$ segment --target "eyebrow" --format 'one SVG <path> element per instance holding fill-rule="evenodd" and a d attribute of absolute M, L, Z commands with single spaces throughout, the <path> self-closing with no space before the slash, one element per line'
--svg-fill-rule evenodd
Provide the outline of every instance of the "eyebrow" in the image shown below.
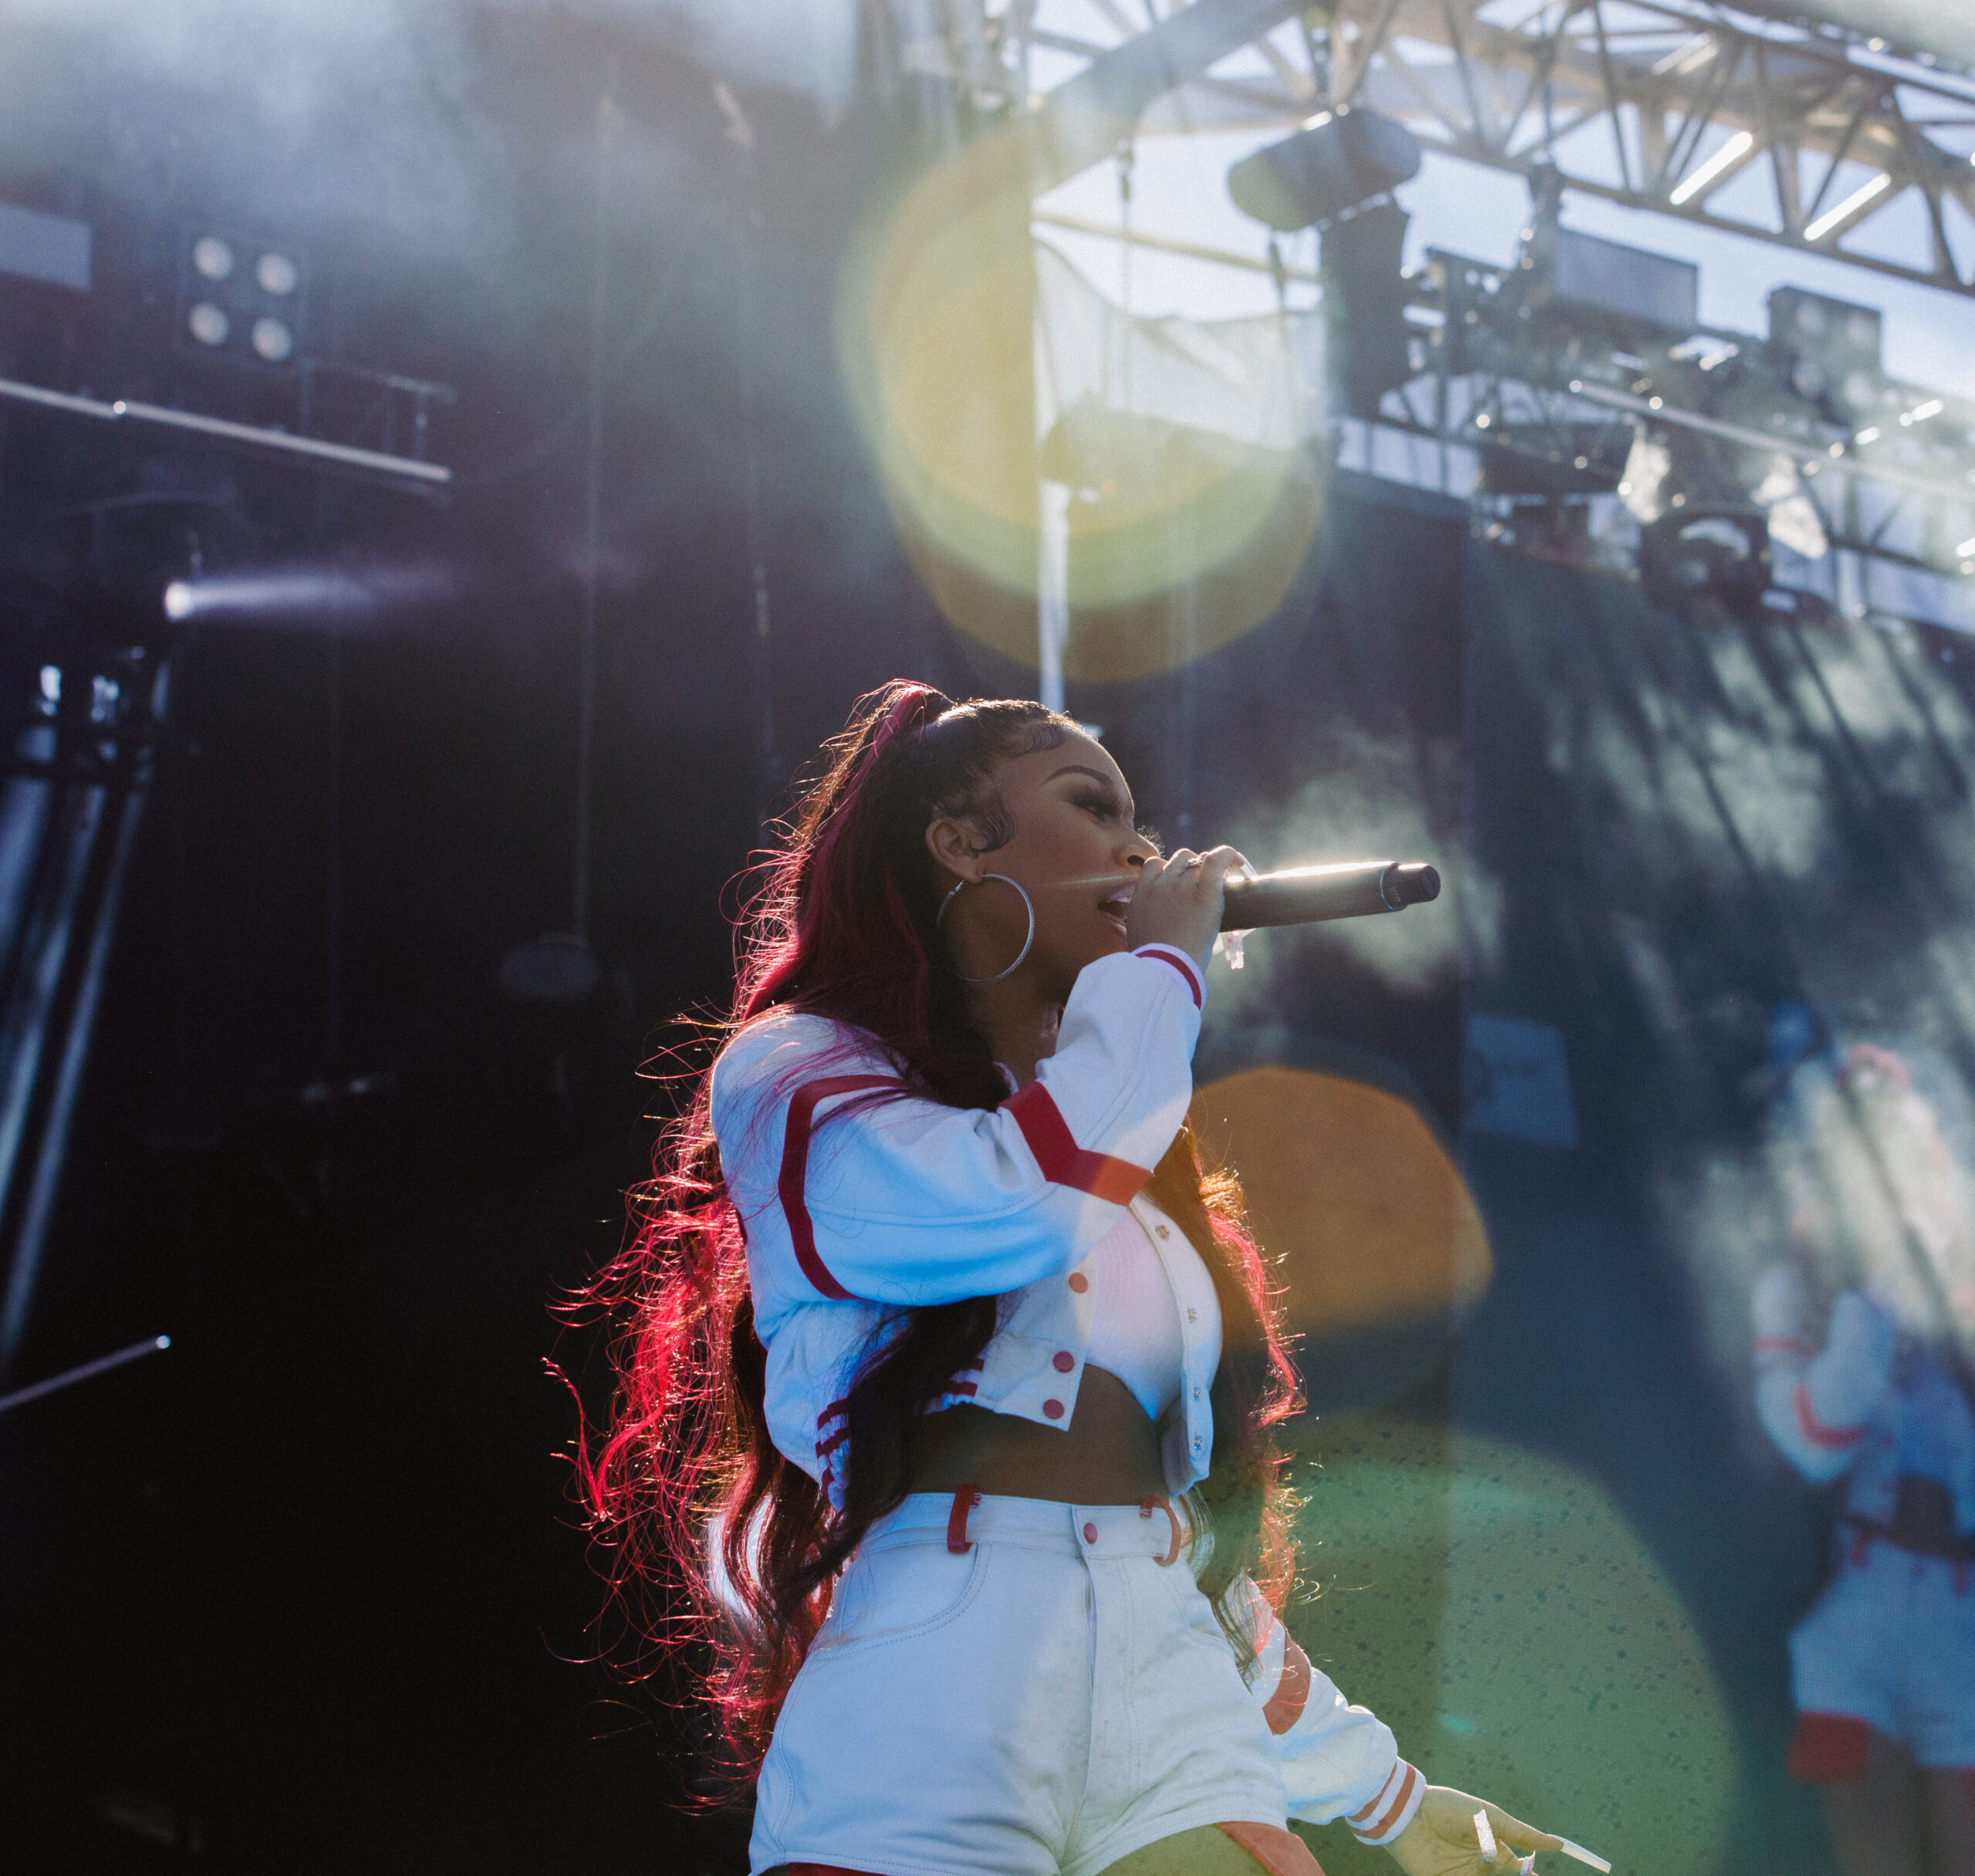
<path fill-rule="evenodd" d="M 1077 774 L 1089 777 L 1115 794 L 1118 791 L 1117 785 L 1111 777 L 1088 765 L 1072 764 L 1058 768 L 1045 778 L 1045 782 L 1052 781 L 1066 774 Z M 1125 797 L 1129 808 L 1133 807 L 1129 794 L 1126 791 Z"/>

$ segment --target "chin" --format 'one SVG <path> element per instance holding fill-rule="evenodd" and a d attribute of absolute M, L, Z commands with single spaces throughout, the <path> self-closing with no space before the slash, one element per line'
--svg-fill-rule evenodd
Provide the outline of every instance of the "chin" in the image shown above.
<path fill-rule="evenodd" d="M 1128 951 L 1130 947 L 1129 936 L 1123 929 L 1111 925 L 1109 921 L 1102 921 L 1089 961 L 1093 961 L 1099 957 L 1116 955 Z"/>

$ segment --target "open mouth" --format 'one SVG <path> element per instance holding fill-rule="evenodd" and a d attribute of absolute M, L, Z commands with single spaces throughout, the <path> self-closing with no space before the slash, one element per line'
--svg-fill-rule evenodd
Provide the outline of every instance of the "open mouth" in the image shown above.
<path fill-rule="evenodd" d="M 1112 892 L 1100 902 L 1098 909 L 1101 916 L 1111 923 L 1122 936 L 1127 932 L 1126 916 L 1132 896 L 1130 886 L 1127 886 Z"/>

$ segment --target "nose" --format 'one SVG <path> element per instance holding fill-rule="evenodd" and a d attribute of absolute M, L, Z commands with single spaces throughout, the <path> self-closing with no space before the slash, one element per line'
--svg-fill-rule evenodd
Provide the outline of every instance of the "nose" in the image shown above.
<path fill-rule="evenodd" d="M 1130 842 L 1123 850 L 1121 856 L 1124 865 L 1135 872 L 1142 868 L 1147 860 L 1156 855 L 1157 848 L 1143 835 L 1134 834 Z"/>

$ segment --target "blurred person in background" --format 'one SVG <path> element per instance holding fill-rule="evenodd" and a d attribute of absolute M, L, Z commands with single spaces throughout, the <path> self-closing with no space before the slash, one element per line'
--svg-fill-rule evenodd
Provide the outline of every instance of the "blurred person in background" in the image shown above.
<path fill-rule="evenodd" d="M 1783 1173 L 1791 1202 L 1793 1255 L 1766 1270 L 1753 1292 L 1757 1409 L 1767 1435 L 1803 1477 L 1834 1490 L 1838 1521 L 1832 1574 L 1791 1639 L 1793 1699 L 1799 1716 L 1788 1762 L 1792 1774 L 1821 1787 L 1834 1847 L 1845 1876 L 1975 1876 L 1975 1225 L 1966 1102 L 1950 1070 L 1929 1050 L 1859 1041 L 1844 1048 L 1835 1064 L 1800 1068 L 1790 1094 Z"/>

